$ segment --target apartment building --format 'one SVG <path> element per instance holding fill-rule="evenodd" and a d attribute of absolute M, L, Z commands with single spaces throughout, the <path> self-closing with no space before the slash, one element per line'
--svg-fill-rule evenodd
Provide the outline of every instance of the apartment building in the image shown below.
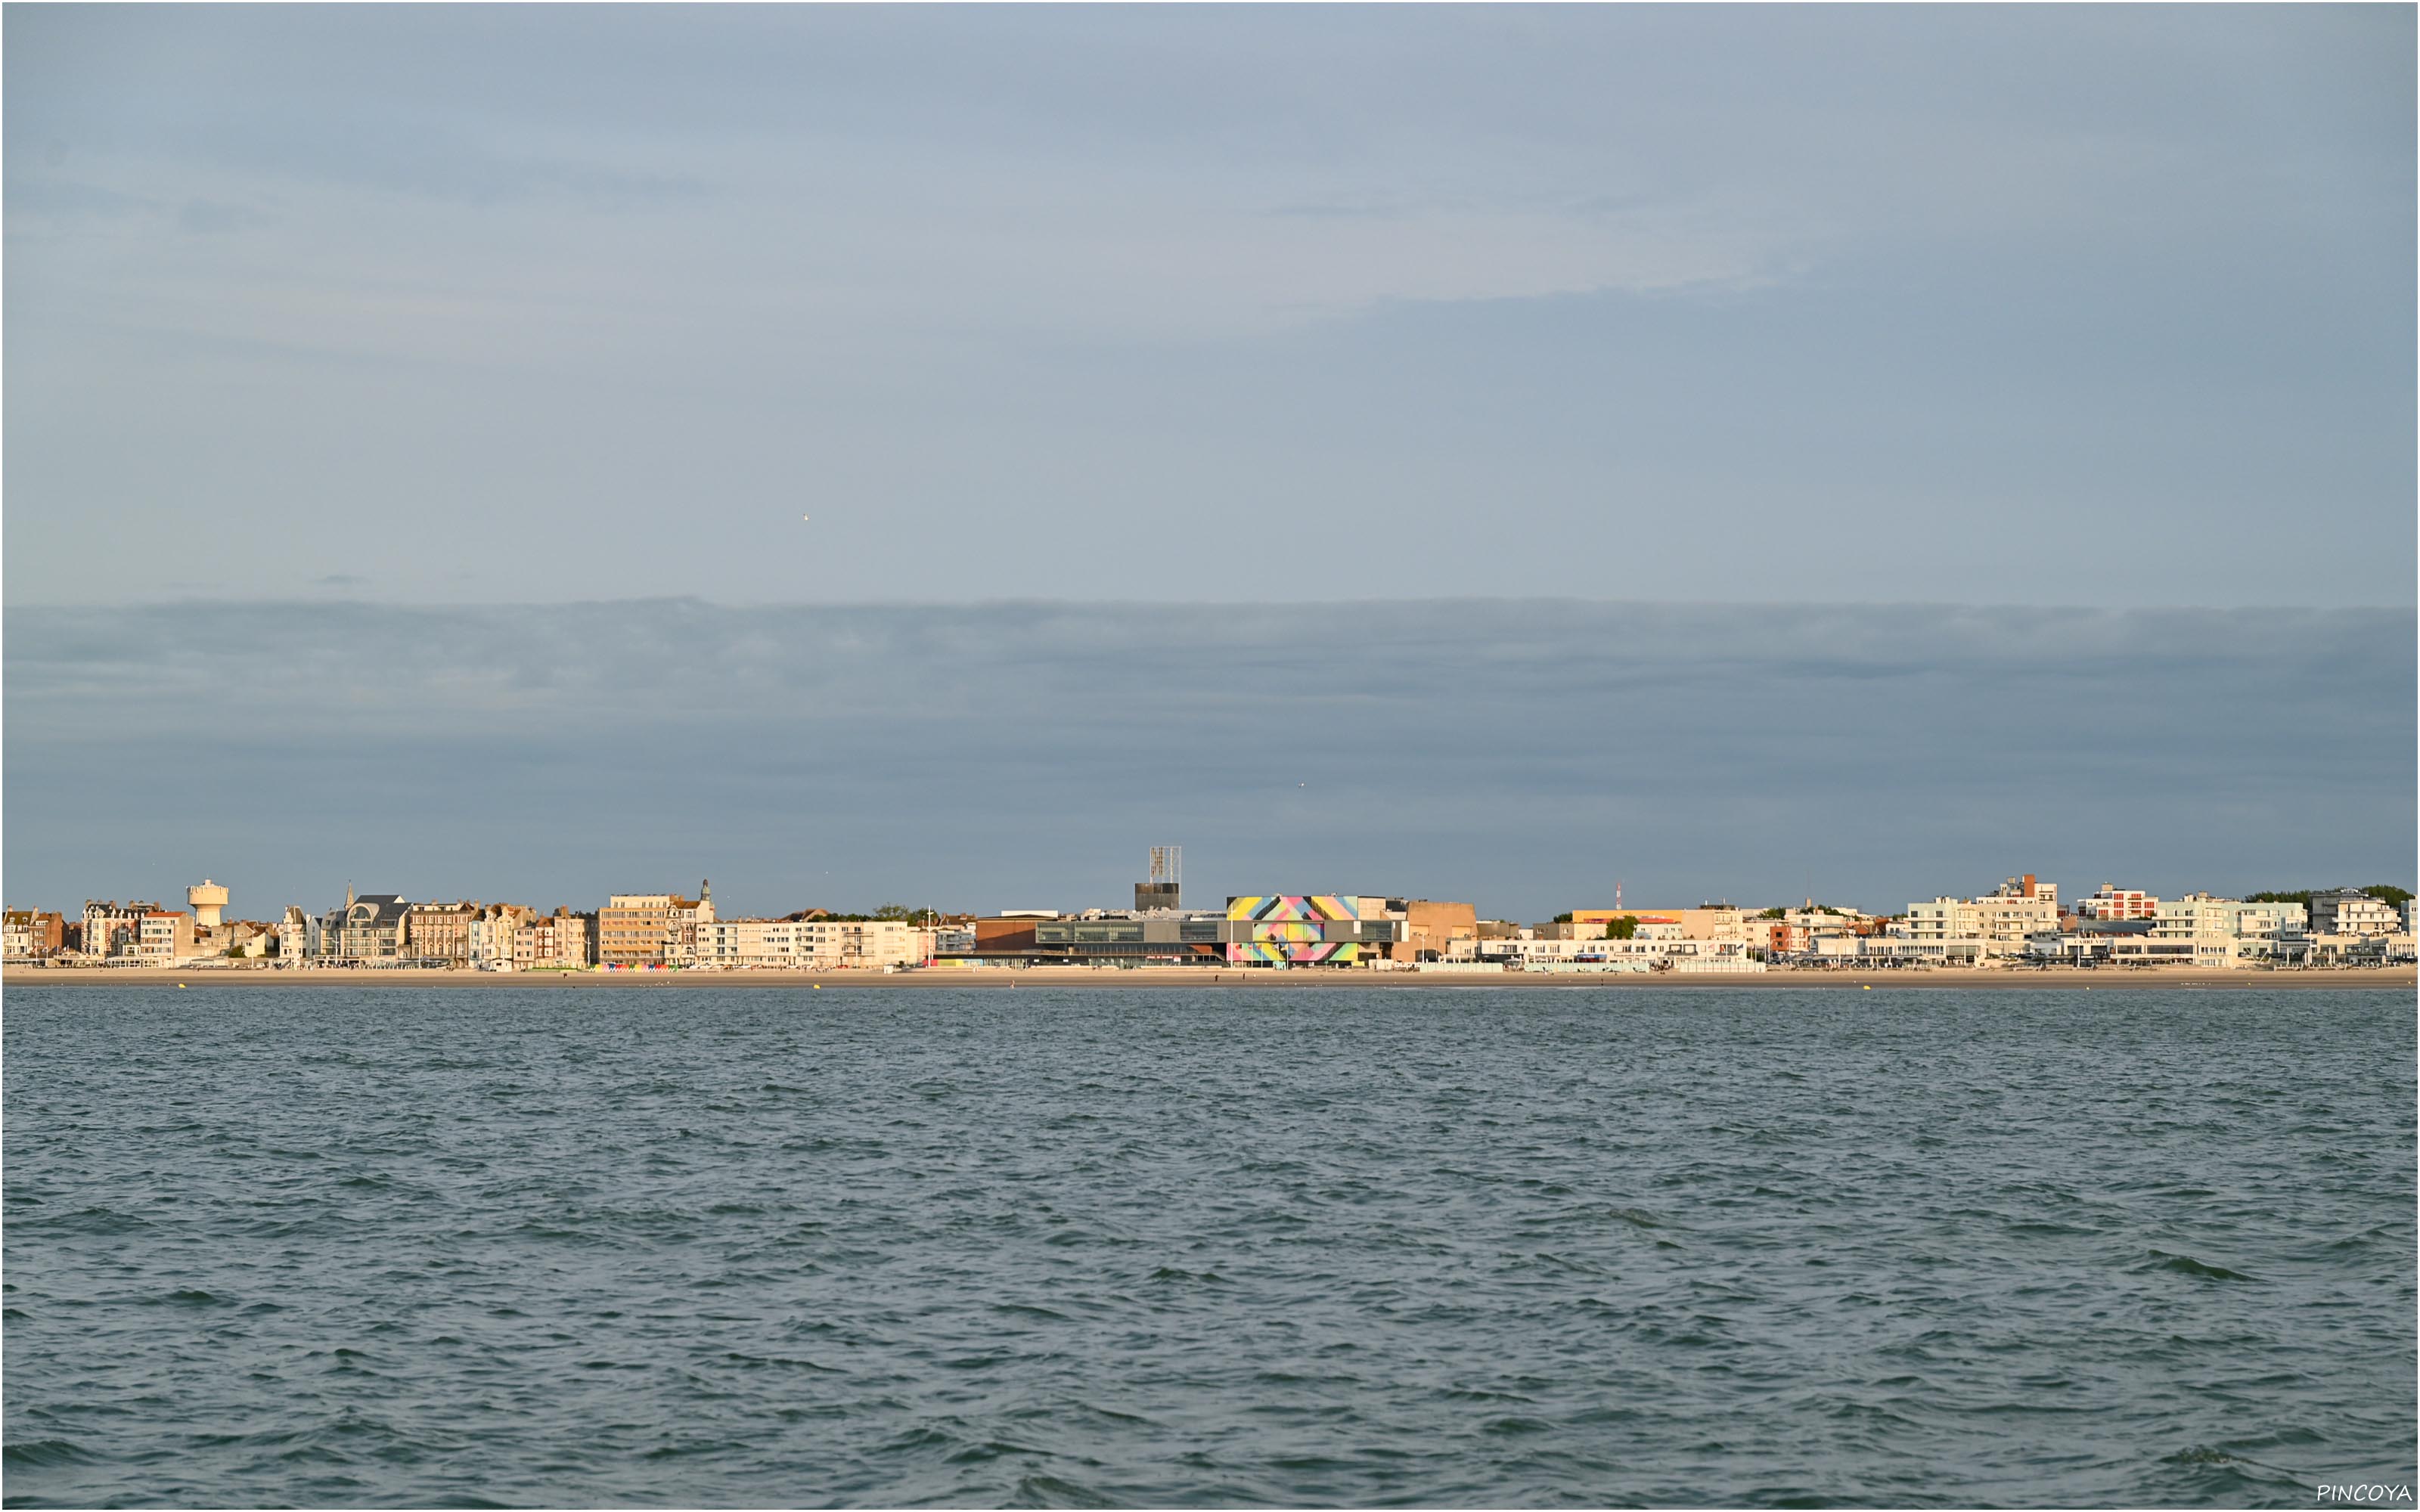
<path fill-rule="evenodd" d="M 473 919 L 480 914 L 481 905 L 475 901 L 447 903 L 433 902 L 408 906 L 403 937 L 410 956 L 419 961 L 442 963 L 452 967 L 470 964 L 470 932 Z"/>
<path fill-rule="evenodd" d="M 195 955 L 194 920 L 192 915 L 178 911 L 153 909 L 138 920 L 132 953 L 137 964 L 168 968 L 192 959 Z"/>
<path fill-rule="evenodd" d="M 1475 959 L 1520 965 L 1523 970 L 1551 970 L 1560 966 L 1603 966 L 1641 970 L 1715 972 L 1761 972 L 1765 964 L 1752 957 L 1746 940 L 1687 938 L 1679 923 L 1665 923 L 1642 928 L 1640 933 L 1625 940 L 1542 936 L 1532 930 L 1528 937 L 1496 938 L 1477 942 Z"/>
<path fill-rule="evenodd" d="M 2030 874 L 2006 880 L 1994 893 L 1964 901 L 1943 896 L 1927 903 L 1912 903 L 1900 924 L 1894 931 L 1895 937 L 1931 943 L 1962 940 L 1980 941 L 1979 956 L 2022 956 L 2031 936 L 2058 927 L 2058 908 L 2055 885 L 2040 883 Z"/>
<path fill-rule="evenodd" d="M 2038 963 L 2071 965 L 2170 967 L 2233 966 L 2233 939 L 2154 937 L 2150 919 L 2106 919 L 2073 931 L 2045 933 L 2029 943 L 2028 958 Z"/>
<path fill-rule="evenodd" d="M 143 919 L 153 915 L 166 912 L 160 903 L 142 902 L 120 903 L 114 901 L 86 901 L 82 917 L 81 950 L 84 955 L 100 959 L 132 961 L 139 956 Z"/>
<path fill-rule="evenodd" d="M 464 926 L 464 964 L 473 969 L 512 970 L 516 963 L 516 945 L 520 929 L 536 916 L 536 910 L 523 905 L 508 904 L 477 905 Z"/>
<path fill-rule="evenodd" d="M 583 968 L 593 963 L 593 920 L 590 916 L 570 914 L 560 906 L 553 915 L 529 917 L 514 929 L 511 958 L 516 970 Z"/>
<path fill-rule="evenodd" d="M 59 913 L 39 910 L 8 910 L 0 916 L 0 957 L 13 962 L 41 959 L 56 953 L 63 948 L 65 920 Z"/>
<path fill-rule="evenodd" d="M 839 920 L 828 917 L 800 915 L 780 919 L 749 918 L 704 921 L 695 926 L 693 963 L 700 966 L 743 969 L 831 969 L 916 965 L 931 959 L 932 933 L 898 920 Z"/>
<path fill-rule="evenodd" d="M 399 894 L 349 895 L 347 904 L 321 917 L 318 960 L 359 965 L 392 966 L 403 964 L 410 956 L 406 925 L 411 905 Z"/>
<path fill-rule="evenodd" d="M 700 898 L 692 901 L 676 894 L 613 894 L 597 917 L 596 957 L 599 965 L 631 967 L 688 964 L 695 959 L 697 926 L 716 921 L 709 883 L 702 883 Z"/>
<path fill-rule="evenodd" d="M 2081 918 L 2102 921 L 2153 918 L 2156 915 L 2160 902 L 2157 897 L 2138 890 L 2118 889 L 2105 882 L 2097 893 L 2076 902 L 2075 914 Z"/>
<path fill-rule="evenodd" d="M 2394 904 L 2352 889 L 2338 889 L 2327 892 L 2313 892 L 2308 908 L 2308 932 L 2315 935 L 2354 935 L 2366 937 L 2394 934 L 2402 932 L 2403 915 Z"/>

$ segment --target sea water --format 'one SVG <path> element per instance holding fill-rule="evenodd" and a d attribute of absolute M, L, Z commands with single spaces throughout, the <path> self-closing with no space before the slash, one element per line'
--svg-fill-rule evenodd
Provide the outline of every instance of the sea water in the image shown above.
<path fill-rule="evenodd" d="M 2414 1483 L 2414 1011 L 2403 991 L 1307 990 L 207 989 L 10 987 L 4 1007 L 7 1504 L 2083 1504 L 2311 1506 L 2322 1486 Z"/>

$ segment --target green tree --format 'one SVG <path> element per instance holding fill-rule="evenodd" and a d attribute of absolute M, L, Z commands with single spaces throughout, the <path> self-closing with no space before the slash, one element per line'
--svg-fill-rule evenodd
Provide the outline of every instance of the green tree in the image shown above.
<path fill-rule="evenodd" d="M 1629 940 L 1635 938 L 1640 922 L 1635 916 L 1623 915 L 1611 919 L 1606 926 L 1605 938 L 1610 940 Z"/>
<path fill-rule="evenodd" d="M 2269 890 L 2244 894 L 2244 902 L 2296 903 L 2308 908 L 2315 888 L 2297 890 Z M 2412 890 L 2393 885 L 2381 884 L 2359 888 L 2365 895 L 2384 901 L 2399 909 L 2414 895 Z"/>
<path fill-rule="evenodd" d="M 1787 912 L 1784 908 L 1776 906 L 1767 908 L 1761 911 L 1758 917 L 1766 919 L 1780 919 L 1786 917 Z"/>
<path fill-rule="evenodd" d="M 1571 923 L 1574 919 L 1574 914 L 1568 911 L 1555 916 L 1550 922 L 1558 924 Z"/>

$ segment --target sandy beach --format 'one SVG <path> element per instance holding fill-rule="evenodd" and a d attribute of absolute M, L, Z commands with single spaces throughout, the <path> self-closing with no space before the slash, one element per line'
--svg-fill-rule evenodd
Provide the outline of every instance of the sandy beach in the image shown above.
<path fill-rule="evenodd" d="M 1813 970 L 1781 970 L 1746 974 L 1639 975 L 1169 967 L 1126 969 L 1060 966 L 988 967 L 901 971 L 671 971 L 544 973 L 496 973 L 463 970 L 287 970 L 214 967 L 180 970 L 13 967 L 0 974 L 0 986 L 93 986 L 206 989 L 220 987 L 329 989 L 412 987 L 544 990 L 596 987 L 620 989 L 772 988 L 834 990 L 997 989 L 1060 987 L 1141 989 L 1470 989 L 1646 990 L 1826 988 L 1838 990 L 2196 988 L 2277 990 L 2420 987 L 2420 972 L 2412 968 L 2213 971 L 2115 968 Z"/>

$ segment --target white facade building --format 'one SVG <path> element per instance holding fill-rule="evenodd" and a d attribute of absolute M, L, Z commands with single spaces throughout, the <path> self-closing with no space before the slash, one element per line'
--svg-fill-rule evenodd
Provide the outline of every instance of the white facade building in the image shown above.
<path fill-rule="evenodd" d="M 2232 959 L 2214 962 L 2203 958 L 2204 941 L 2194 938 L 2157 938 L 2149 932 L 2078 932 L 2039 935 L 2029 946 L 2028 956 L 2038 962 L 2080 965 L 2190 966 L 2212 964 L 2232 965 Z M 2231 955 L 2234 942 L 2226 940 L 2223 949 Z"/>
<path fill-rule="evenodd" d="M 1556 969 L 1559 967 L 1602 964 L 1620 968 L 1709 972 L 1756 972 L 1765 970 L 1763 962 L 1751 955 L 1748 942 L 1743 939 L 1696 939 L 1684 937 L 1681 924 L 1641 924 L 1636 936 L 1627 940 L 1548 938 L 1510 938 L 1481 940 L 1476 945 L 1478 960 L 1517 964 L 1526 969 Z"/>
<path fill-rule="evenodd" d="M 2366 937 L 2393 934 L 2403 932 L 2404 919 L 2401 911 L 2389 903 L 2351 889 L 2341 889 L 2329 892 L 2313 892 L 2309 907 L 2309 933 L 2313 934 L 2347 934 Z"/>
<path fill-rule="evenodd" d="M 1982 955 L 2014 957 L 2024 953 L 2029 937 L 2057 928 L 2058 911 L 2055 884 L 2042 884 L 2030 875 L 2009 879 L 1992 894 L 1965 901 L 1942 896 L 1929 903 L 1912 903 L 1903 920 L 1892 930 L 1892 936 L 1929 945 L 1976 939 L 1983 944 Z"/>
<path fill-rule="evenodd" d="M 1993 952 L 1988 942 L 1977 936 L 1916 938 L 1902 935 L 1818 936 L 1814 942 L 1816 961 L 1832 965 L 1909 965 L 1974 966 Z"/>
<path fill-rule="evenodd" d="M 810 970 L 918 965 L 929 960 L 931 933 L 897 920 L 743 919 L 703 921 L 696 927 L 694 964 L 704 967 Z"/>
<path fill-rule="evenodd" d="M 288 905 L 277 925 L 277 952 L 281 964 L 289 967 L 301 967 L 320 954 L 321 921 L 297 905 Z"/>

